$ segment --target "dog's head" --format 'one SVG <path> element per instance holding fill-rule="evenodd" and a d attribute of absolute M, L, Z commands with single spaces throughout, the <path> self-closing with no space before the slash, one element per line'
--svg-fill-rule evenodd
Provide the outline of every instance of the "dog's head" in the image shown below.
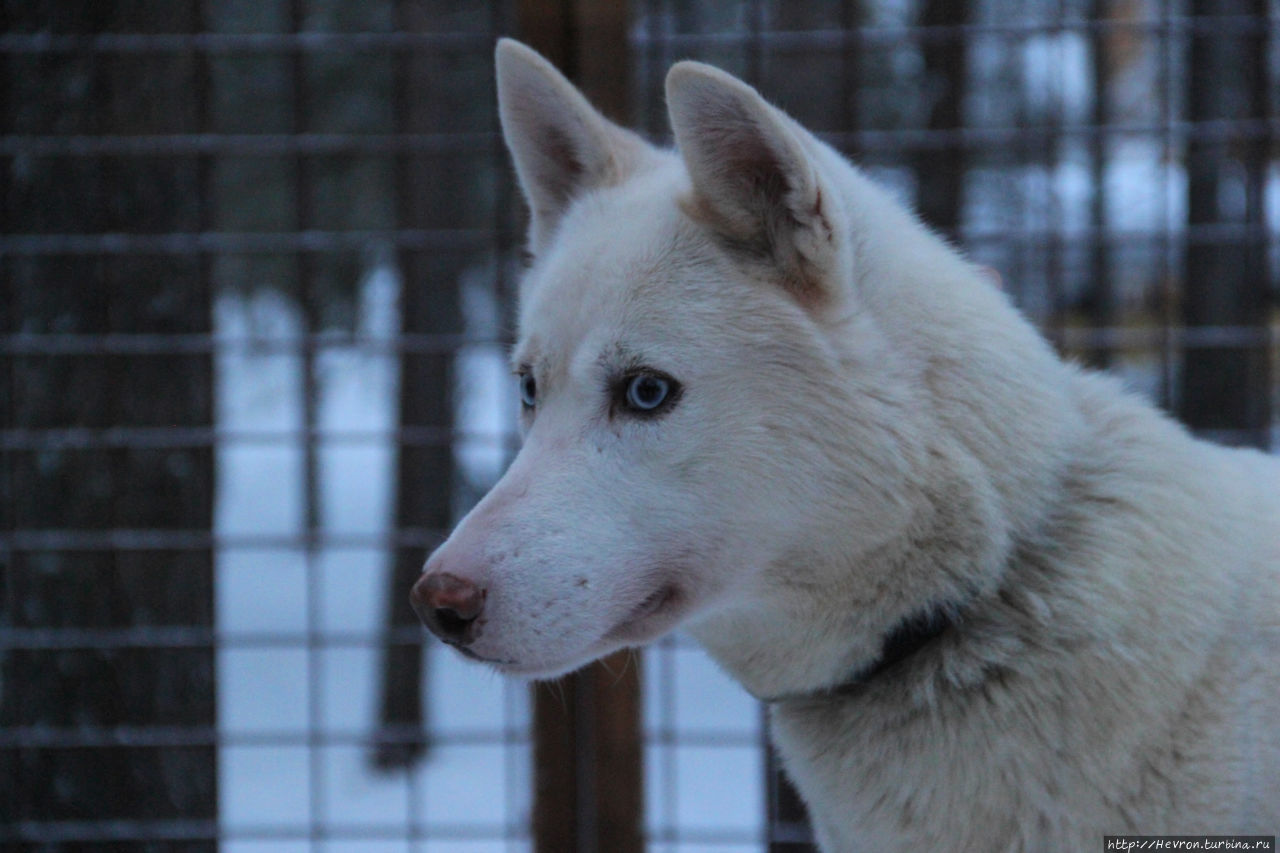
<path fill-rule="evenodd" d="M 623 646 L 648 642 L 676 626 L 724 617 L 765 630 L 791 619 L 791 593 L 818 581 L 803 567 L 849 561 L 832 548 L 875 549 L 910 524 L 910 501 L 903 491 L 923 449 L 902 413 L 912 407 L 910 365 L 894 353 L 856 291 L 858 277 L 875 273 L 860 260 L 857 218 L 873 214 L 845 209 L 850 192 L 833 153 L 745 84 L 707 65 L 678 63 L 666 78 L 670 117 L 679 153 L 661 150 L 607 121 L 542 57 L 506 40 L 496 50 L 502 127 L 531 213 L 529 244 L 534 258 L 520 289 L 519 338 L 511 360 L 522 405 L 523 447 L 504 476 L 430 558 L 413 594 L 415 607 L 434 632 L 466 654 L 513 673 L 541 676 L 562 673 Z M 838 579 L 852 604 L 869 595 Z"/>

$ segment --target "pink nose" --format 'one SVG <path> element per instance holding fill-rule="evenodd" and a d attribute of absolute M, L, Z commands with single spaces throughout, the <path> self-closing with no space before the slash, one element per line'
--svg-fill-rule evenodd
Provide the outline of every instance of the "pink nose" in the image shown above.
<path fill-rule="evenodd" d="M 429 571 L 421 576 L 411 591 L 411 604 L 424 624 L 443 641 L 456 645 L 468 645 L 475 637 L 474 626 L 483 609 L 486 591 L 471 582 L 450 573 L 441 571 Z"/>

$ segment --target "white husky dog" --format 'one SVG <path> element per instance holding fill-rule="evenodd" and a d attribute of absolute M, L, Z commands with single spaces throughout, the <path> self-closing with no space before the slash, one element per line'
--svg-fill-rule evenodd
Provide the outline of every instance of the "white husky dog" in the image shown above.
<path fill-rule="evenodd" d="M 771 704 L 776 742 L 827 851 L 1101 851 L 1104 833 L 1277 833 L 1280 812 L 1280 463 L 1267 455 L 1204 444 L 1109 379 L 1063 364 L 986 276 L 832 150 L 737 79 L 706 65 L 684 61 L 672 67 L 665 86 L 678 153 L 659 149 L 607 121 L 547 62 L 522 44 L 504 40 L 496 50 L 501 122 L 531 214 L 531 266 L 520 287 L 519 337 L 512 360 L 523 402 L 523 447 L 505 475 L 430 558 L 412 596 L 427 626 L 464 654 L 508 673 L 547 678 L 683 626 L 752 694 Z"/>

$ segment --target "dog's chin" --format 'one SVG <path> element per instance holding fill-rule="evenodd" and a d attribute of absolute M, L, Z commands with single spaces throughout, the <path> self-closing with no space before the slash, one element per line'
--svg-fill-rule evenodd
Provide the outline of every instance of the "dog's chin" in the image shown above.
<path fill-rule="evenodd" d="M 596 653 L 588 653 L 560 662 L 552 662 L 525 660 L 509 660 L 487 659 L 471 656 L 471 658 L 485 663 L 504 676 L 527 681 L 539 681 L 556 679 L 573 672 L 615 650 L 618 646 Z"/>
<path fill-rule="evenodd" d="M 590 657 L 579 660 L 559 664 L 533 660 L 528 658 L 522 659 L 506 657 L 493 657 L 478 653 L 465 647 L 453 646 L 454 650 L 458 652 L 469 661 L 488 666 L 505 676 L 524 680 L 538 680 L 554 678 L 572 671 L 589 661 Z"/>
<path fill-rule="evenodd" d="M 661 587 L 646 597 L 628 612 L 620 622 L 605 633 L 603 637 L 580 654 L 561 661 L 539 661 L 531 658 L 489 657 L 463 647 L 456 647 L 469 660 L 487 664 L 506 676 L 532 680 L 553 679 L 566 674 L 622 648 L 646 644 L 657 639 L 674 628 L 685 611 L 687 602 L 678 588 L 669 584 Z"/>

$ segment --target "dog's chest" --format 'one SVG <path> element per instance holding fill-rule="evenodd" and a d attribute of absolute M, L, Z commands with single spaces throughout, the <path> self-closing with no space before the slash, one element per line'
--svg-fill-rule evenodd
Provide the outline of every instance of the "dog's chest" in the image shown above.
<path fill-rule="evenodd" d="M 834 709 L 776 709 L 772 718 L 773 734 L 786 768 L 806 801 L 823 853 L 887 853 L 931 849 L 1044 853 L 1065 848 L 1063 814 L 1071 811 L 1070 797 L 1036 794 L 1044 785 L 1028 781 L 1038 773 L 1008 758 L 1017 747 L 997 736 L 983 747 L 941 721 L 880 713 L 873 707 L 847 706 Z"/>

